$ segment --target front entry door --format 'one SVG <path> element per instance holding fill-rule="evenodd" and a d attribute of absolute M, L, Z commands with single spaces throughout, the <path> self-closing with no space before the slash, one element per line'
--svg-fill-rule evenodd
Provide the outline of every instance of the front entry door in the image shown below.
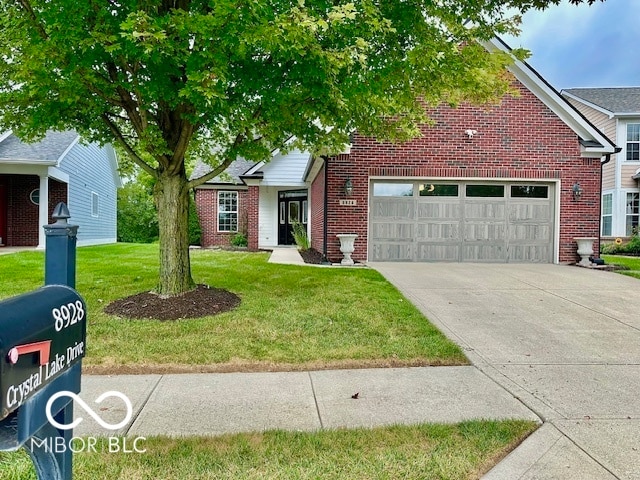
<path fill-rule="evenodd" d="M 307 211 L 308 203 L 307 190 L 299 190 L 297 191 L 283 191 L 279 192 L 279 212 L 278 245 L 291 245 L 295 244 L 294 238 L 292 232 L 292 227 L 294 223 L 298 222 L 302 224 L 306 231 L 308 219 Z"/>

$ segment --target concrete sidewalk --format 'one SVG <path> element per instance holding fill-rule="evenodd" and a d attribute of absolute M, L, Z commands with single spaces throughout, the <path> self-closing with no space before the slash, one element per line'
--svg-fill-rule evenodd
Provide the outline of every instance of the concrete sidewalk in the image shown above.
<path fill-rule="evenodd" d="M 510 394 L 474 367 L 426 367 L 422 368 L 402 368 L 297 372 L 102 376 L 84 376 L 81 396 L 88 405 L 98 411 L 103 421 L 115 425 L 127 417 L 124 401 L 115 397 L 104 400 L 98 407 L 94 402 L 103 393 L 113 390 L 124 393 L 132 401 L 133 415 L 128 423 L 115 433 L 134 436 L 167 435 L 173 436 L 208 435 L 281 429 L 298 431 L 436 422 L 457 422 L 470 419 L 487 418 L 497 419 L 514 418 L 540 421 L 538 417 Z M 74 431 L 75 435 L 112 435 L 87 415 L 80 406 L 76 406 L 75 414 L 85 419 Z"/>

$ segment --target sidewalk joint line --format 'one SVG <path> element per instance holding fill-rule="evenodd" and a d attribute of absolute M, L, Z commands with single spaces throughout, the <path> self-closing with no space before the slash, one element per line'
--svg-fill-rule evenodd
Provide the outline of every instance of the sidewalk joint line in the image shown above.
<path fill-rule="evenodd" d="M 324 426 L 318 403 L 318 402 L 311 372 L 307 372 L 309 378 L 313 396 L 316 409 L 321 429 L 322 430 L 324 430 Z"/>
<path fill-rule="evenodd" d="M 147 396 L 142 403 L 137 413 L 133 417 L 124 435 L 124 436 L 128 436 L 129 432 L 148 403 L 150 399 L 153 394 L 157 389 L 161 380 L 163 379 L 165 375 L 159 375 L 157 382 L 153 386 Z"/>

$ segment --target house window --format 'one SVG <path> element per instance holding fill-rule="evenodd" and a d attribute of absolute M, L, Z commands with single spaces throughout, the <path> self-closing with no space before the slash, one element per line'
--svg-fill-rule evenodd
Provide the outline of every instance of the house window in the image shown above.
<path fill-rule="evenodd" d="M 604 194 L 602 198 L 602 223 L 601 221 L 602 229 L 602 236 L 611 236 L 612 228 L 612 194 L 611 193 L 607 194 Z"/>
<path fill-rule="evenodd" d="M 636 192 L 627 193 L 626 202 L 626 235 L 631 236 L 634 232 L 634 228 L 638 226 L 638 223 L 640 211 L 640 193 Z"/>
<path fill-rule="evenodd" d="M 628 161 L 640 161 L 640 123 L 632 123 L 627 124 L 626 159 Z"/>
<path fill-rule="evenodd" d="M 91 194 L 91 214 L 94 218 L 99 216 L 99 198 L 97 193 L 93 192 Z"/>
<path fill-rule="evenodd" d="M 306 200 L 302 202 L 302 222 L 303 224 L 307 224 L 308 222 L 308 200 L 307 202 Z"/>
<path fill-rule="evenodd" d="M 218 231 L 223 232 L 237 232 L 238 214 L 238 193 L 234 191 L 218 191 Z"/>
<path fill-rule="evenodd" d="M 33 204 L 38 205 L 39 205 L 40 201 L 40 189 L 39 188 L 32 190 L 30 193 L 30 200 Z"/>

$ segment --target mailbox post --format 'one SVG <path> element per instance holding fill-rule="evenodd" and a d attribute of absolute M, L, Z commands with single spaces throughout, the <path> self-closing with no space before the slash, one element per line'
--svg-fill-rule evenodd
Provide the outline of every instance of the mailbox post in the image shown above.
<path fill-rule="evenodd" d="M 76 227 L 67 223 L 70 214 L 65 204 L 56 205 L 53 216 L 55 223 L 44 227 L 46 235 L 45 270 L 45 286 L 37 290 L 0 302 L 0 412 L 0 450 L 14 451 L 25 445 L 34 464 L 39 480 L 72 480 L 72 452 L 70 443 L 73 437 L 73 429 L 59 429 L 50 423 L 47 414 L 51 414 L 58 425 L 70 425 L 73 420 L 73 402 L 69 396 L 61 396 L 47 409 L 48 400 L 57 392 L 66 391 L 76 394 L 80 392 L 82 358 L 86 350 L 86 303 L 75 290 Z M 32 444 L 24 445 L 30 439 Z"/>

